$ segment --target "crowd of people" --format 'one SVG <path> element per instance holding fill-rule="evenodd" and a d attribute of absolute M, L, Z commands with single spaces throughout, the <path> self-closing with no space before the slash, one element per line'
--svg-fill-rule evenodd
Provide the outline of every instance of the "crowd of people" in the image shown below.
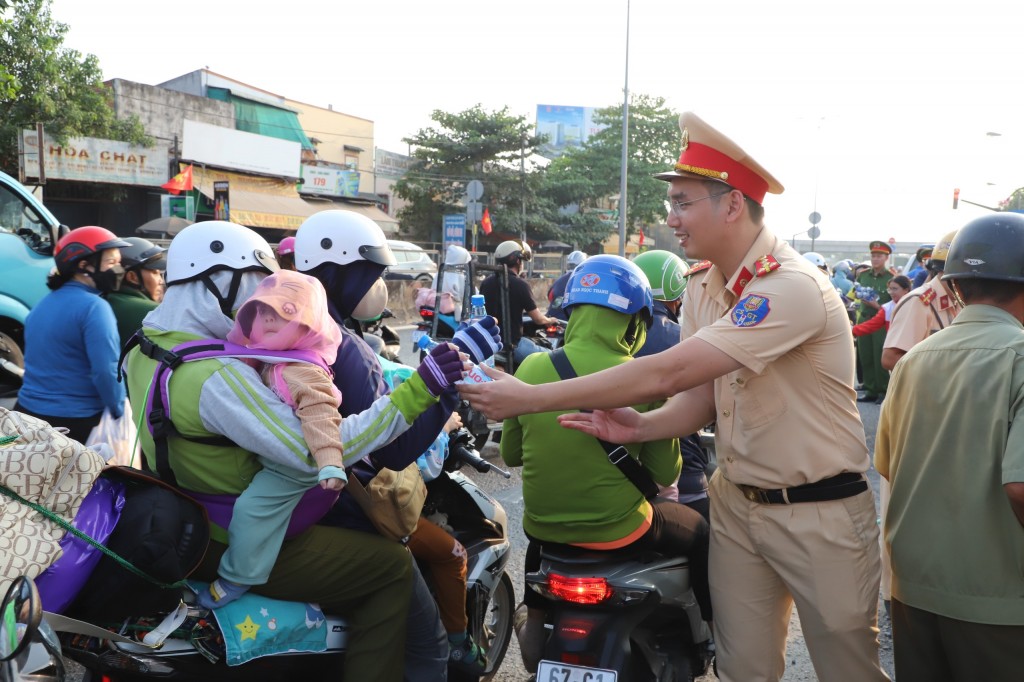
<path fill-rule="evenodd" d="M 447 436 L 460 397 L 504 424 L 500 456 L 522 470 L 528 572 L 538 566 L 542 543 L 601 549 L 635 547 L 691 557 L 694 593 L 714 641 L 719 679 L 737 682 L 781 679 L 790 611 L 796 606 L 817 678 L 826 682 L 888 680 L 879 662 L 878 592 L 892 613 L 896 674 L 902 680 L 1019 680 L 1024 634 L 1024 431 L 1015 418 L 1024 395 L 1024 217 L 1004 213 L 978 219 L 916 254 L 921 272 L 895 273 L 887 264 L 892 248 L 882 240 L 869 243 L 870 263 L 829 262 L 819 253 L 800 254 L 764 226 L 764 197 L 784 191 L 781 183 L 737 144 L 692 113 L 684 113 L 679 162 L 656 177 L 668 183 L 669 224 L 694 267 L 668 251 L 649 251 L 632 260 L 574 252 L 541 314 L 520 272 L 531 252 L 521 241 L 503 242 L 494 256 L 508 270 L 507 302 L 495 273 L 480 285 L 490 318 L 458 327 L 452 344 L 439 344 L 394 389 L 385 382 L 380 360 L 346 321 L 374 319 L 388 302 L 382 274 L 395 261 L 377 224 L 347 211 L 324 211 L 309 218 L 275 255 L 261 235 L 220 220 L 188 226 L 165 249 L 94 226 L 75 229 L 57 243 L 51 293 L 33 310 L 26 325 L 26 377 L 16 407 L 86 439 L 104 414 L 145 413 L 154 368 L 181 345 L 199 339 L 228 340 L 235 354 L 183 363 L 169 379 L 176 428 L 167 436 L 140 429 L 142 464 L 211 509 L 211 544 L 197 577 L 211 582 L 199 603 L 217 609 L 250 590 L 273 598 L 314 602 L 349 616 L 352 628 L 344 669 L 348 680 L 443 680 L 452 661 L 481 675 L 487 656 L 467 634 L 457 584 L 465 585 L 465 561 L 437 561 L 455 589 L 438 588 L 441 610 L 404 545 L 380 536 L 351 495 L 349 481 L 368 482 L 382 467 L 401 471 Z M 513 325 L 514 377 L 485 367 L 493 382 L 455 385 L 469 368 L 497 351 L 502 307 L 517 324 L 524 314 L 540 325 L 567 319 L 563 349 L 543 354 Z M 546 638 L 543 597 L 526 588 L 516 628 L 526 669 L 536 670 Z M 604 455 L 607 443 L 623 446 L 660 493 L 651 499 Z M 417 556 L 460 554 L 460 545 L 439 528 L 424 528 Z M 874 457 L 868 450 L 857 401 L 882 404 Z M 715 424 L 717 467 L 712 476 L 697 431 Z M 866 474 L 873 461 L 881 476 L 881 527 Z M 117 381 L 122 347 L 126 382 Z"/>

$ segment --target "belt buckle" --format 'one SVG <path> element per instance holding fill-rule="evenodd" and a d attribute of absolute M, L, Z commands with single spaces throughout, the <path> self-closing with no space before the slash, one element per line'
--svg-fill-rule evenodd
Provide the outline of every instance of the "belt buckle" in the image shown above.
<path fill-rule="evenodd" d="M 762 503 L 761 492 L 759 488 L 747 485 L 739 485 L 740 490 L 748 500 L 748 501 L 756 503 Z"/>

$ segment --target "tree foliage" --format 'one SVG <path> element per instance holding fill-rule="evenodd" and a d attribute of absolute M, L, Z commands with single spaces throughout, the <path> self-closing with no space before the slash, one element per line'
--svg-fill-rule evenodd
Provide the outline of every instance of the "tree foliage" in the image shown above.
<path fill-rule="evenodd" d="M 0 10 L 13 10 L 0 26 L 0 169 L 15 174 L 18 168 L 17 141 L 21 131 L 42 122 L 47 133 L 63 142 L 69 137 L 85 136 L 126 141 L 146 145 L 153 144 L 136 117 L 118 121 L 111 106 L 109 90 L 103 86 L 98 58 L 62 46 L 69 27 L 51 17 L 50 0 L 0 0 Z"/>
<path fill-rule="evenodd" d="M 587 243 L 586 235 L 599 235 L 602 240 L 612 229 L 600 220 L 595 210 L 603 208 L 620 192 L 622 145 L 622 106 L 612 106 L 595 111 L 594 123 L 603 127 L 581 146 L 571 148 L 548 167 L 542 194 L 550 205 L 560 207 L 575 205 L 581 210 L 571 217 L 567 234 L 578 234 L 580 243 Z M 654 178 L 654 174 L 670 168 L 679 151 L 678 114 L 668 108 L 663 98 L 640 94 L 631 97 L 629 115 L 627 173 L 627 232 L 633 233 L 639 228 L 665 222 L 665 183 Z"/>
<path fill-rule="evenodd" d="M 542 139 L 532 134 L 524 116 L 511 115 L 506 107 L 498 111 L 487 111 L 478 106 L 453 114 L 435 109 L 431 118 L 438 126 L 422 129 L 404 141 L 414 147 L 413 161 L 408 172 L 395 186 L 396 194 L 409 203 L 398 214 L 407 231 L 422 239 L 440 241 L 443 214 L 466 212 L 463 203 L 467 184 L 475 178 L 483 183 L 485 192 L 482 202 L 488 207 L 498 230 L 518 234 L 521 228 L 522 202 L 525 196 L 528 206 L 533 207 L 537 180 L 520 172 L 520 158 L 533 154 Z"/>

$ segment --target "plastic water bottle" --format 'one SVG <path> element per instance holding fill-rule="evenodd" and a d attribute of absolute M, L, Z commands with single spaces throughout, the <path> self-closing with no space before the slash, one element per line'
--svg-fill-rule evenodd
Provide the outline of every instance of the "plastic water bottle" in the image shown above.
<path fill-rule="evenodd" d="M 485 304 L 485 297 L 480 294 L 471 295 L 471 305 L 469 323 L 471 324 L 476 322 L 487 316 Z M 489 367 L 494 367 L 494 362 L 493 355 L 485 360 L 483 364 L 485 364 Z"/>
<path fill-rule="evenodd" d="M 485 299 L 483 295 L 477 294 L 471 296 L 471 308 L 470 323 L 475 322 L 481 319 L 487 315 L 485 304 Z"/>
<path fill-rule="evenodd" d="M 464 378 L 456 383 L 483 383 L 493 381 L 478 365 L 474 364 Z M 429 352 L 442 343 L 432 339 L 425 334 L 417 340 L 417 347 L 424 352 Z"/>

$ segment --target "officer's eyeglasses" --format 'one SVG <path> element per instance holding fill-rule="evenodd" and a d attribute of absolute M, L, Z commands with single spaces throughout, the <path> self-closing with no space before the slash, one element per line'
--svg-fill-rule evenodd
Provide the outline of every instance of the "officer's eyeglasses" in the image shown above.
<path fill-rule="evenodd" d="M 716 194 L 709 195 L 695 199 L 683 201 L 673 200 L 669 201 L 670 209 L 669 207 L 670 212 L 676 215 L 681 215 L 683 209 L 689 205 L 706 199 L 722 197 L 730 193 L 730 190 Z"/>

